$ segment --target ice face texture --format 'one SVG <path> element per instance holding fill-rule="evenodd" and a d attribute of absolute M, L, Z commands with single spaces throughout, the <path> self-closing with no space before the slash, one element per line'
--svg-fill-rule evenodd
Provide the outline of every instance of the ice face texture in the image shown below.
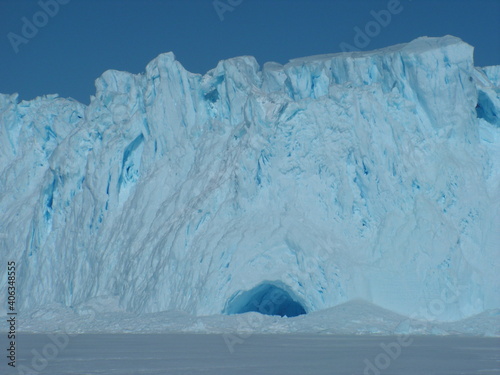
<path fill-rule="evenodd" d="M 171 53 L 162 54 L 149 63 L 143 75 L 108 70 L 96 82 L 96 94 L 88 106 L 52 95 L 18 103 L 15 95 L 0 95 L 0 200 L 1 264 L 14 259 L 18 264 L 18 306 L 27 311 L 55 301 L 71 307 L 98 296 L 119 296 L 121 305 L 129 311 L 152 312 L 174 309 L 200 315 L 225 312 L 233 300 L 262 284 L 282 289 L 309 313 L 359 297 L 402 314 L 433 314 L 437 318 L 454 319 L 500 307 L 500 236 L 499 67 L 477 68 L 473 66 L 473 48 L 454 36 L 422 39 L 376 51 L 324 55 L 292 60 L 289 64 L 266 63 L 261 69 L 253 57 L 244 56 L 222 61 L 204 76 L 187 72 Z M 6 279 L 6 266 L 0 270 L 1 281 Z M 7 295 L 3 281 L 0 294 Z"/>

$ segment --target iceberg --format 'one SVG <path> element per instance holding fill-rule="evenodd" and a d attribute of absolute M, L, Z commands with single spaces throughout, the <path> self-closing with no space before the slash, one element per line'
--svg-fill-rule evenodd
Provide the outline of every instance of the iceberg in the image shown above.
<path fill-rule="evenodd" d="M 421 37 L 409 43 L 367 52 L 351 52 L 299 58 L 284 65 L 268 62 L 261 67 L 253 57 L 245 56 L 222 61 L 205 75 L 188 73 L 171 53 L 162 54 L 148 64 L 143 74 L 107 70 L 96 82 L 96 92 L 88 105 L 51 95 L 19 102 L 17 95 L 0 95 L 0 263 L 17 262 L 18 309 L 31 312 L 53 303 L 72 308 L 97 298 L 115 298 L 123 310 L 136 313 L 179 311 L 198 316 L 251 311 L 276 290 L 285 301 L 278 315 L 316 312 L 361 299 L 404 316 L 451 321 L 500 308 L 500 142 L 500 66 L 474 67 L 472 47 L 454 36 L 438 38 Z M 0 271 L 0 280 L 8 279 L 5 266 Z M 1 283 L 0 294 L 6 295 L 7 283 Z"/>

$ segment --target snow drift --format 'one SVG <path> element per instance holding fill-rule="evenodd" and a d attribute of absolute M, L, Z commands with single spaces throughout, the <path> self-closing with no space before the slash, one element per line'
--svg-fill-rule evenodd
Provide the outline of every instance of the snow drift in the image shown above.
<path fill-rule="evenodd" d="M 196 315 L 238 312 L 263 293 L 259 286 L 280 289 L 290 305 L 310 313 L 360 298 L 401 314 L 431 315 L 442 320 L 458 319 L 500 307 L 499 153 L 500 67 L 474 68 L 472 47 L 453 36 L 421 39 L 376 51 L 315 56 L 293 60 L 285 65 L 267 63 L 261 68 L 252 56 L 227 59 L 203 76 L 186 71 L 171 53 L 161 54 L 140 75 L 108 70 L 96 82 L 96 93 L 89 106 L 53 95 L 19 103 L 16 95 L 0 95 L 0 200 L 1 264 L 14 259 L 18 265 L 18 307 L 27 312 L 55 302 L 71 308 L 97 297 L 114 296 L 127 311 L 144 313 L 177 310 Z M 2 267 L 0 294 L 6 295 L 6 267 Z"/>

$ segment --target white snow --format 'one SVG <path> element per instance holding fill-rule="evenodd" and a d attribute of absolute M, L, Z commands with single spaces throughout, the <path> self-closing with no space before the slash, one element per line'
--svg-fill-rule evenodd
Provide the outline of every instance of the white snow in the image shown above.
<path fill-rule="evenodd" d="M 30 313 L 22 313 L 18 318 L 23 332 L 33 332 L 37 333 L 60 332 L 68 334 L 91 333 L 109 334 L 126 333 L 184 333 L 237 335 L 237 337 L 255 334 L 302 333 L 348 335 L 396 335 L 409 334 L 413 336 L 426 335 L 460 335 L 490 337 L 500 337 L 500 309 L 491 310 L 468 318 L 452 322 L 441 322 L 435 318 L 419 319 L 398 314 L 361 300 L 353 300 L 330 308 L 291 318 L 265 315 L 255 312 L 232 315 L 221 315 L 197 316 L 176 310 L 143 314 L 128 312 L 113 307 L 113 299 L 95 299 L 75 308 L 68 308 L 55 303 Z"/>
<path fill-rule="evenodd" d="M 500 230 L 499 67 L 475 68 L 473 62 L 473 48 L 456 37 L 423 38 L 381 50 L 316 56 L 293 60 L 287 64 L 265 63 L 261 69 L 253 57 L 244 56 L 226 60 L 203 76 L 187 72 L 170 52 L 159 56 L 147 65 L 144 75 L 109 70 L 96 80 L 96 93 L 89 106 L 53 95 L 19 103 L 16 95 L 0 95 L 0 223 L 1 265 L 12 259 L 18 263 L 18 309 L 31 314 L 54 305 L 54 317 L 74 314 L 75 307 L 111 296 L 113 305 L 104 304 L 98 315 L 109 314 L 108 324 L 116 317 L 117 332 L 124 327 L 119 314 L 158 314 L 157 329 L 167 324 L 177 310 L 197 321 L 192 331 L 211 331 L 209 314 L 231 326 L 238 316 L 215 315 L 227 311 L 236 297 L 264 283 L 281 287 L 310 314 L 291 319 L 265 316 L 278 331 L 331 330 L 328 311 L 314 325 L 294 325 L 345 302 L 362 299 L 398 314 L 427 320 L 452 321 L 480 314 L 494 314 L 500 307 Z M 6 267 L 0 268 L 0 295 L 6 295 Z M 367 330 L 387 332 L 382 321 Z"/>

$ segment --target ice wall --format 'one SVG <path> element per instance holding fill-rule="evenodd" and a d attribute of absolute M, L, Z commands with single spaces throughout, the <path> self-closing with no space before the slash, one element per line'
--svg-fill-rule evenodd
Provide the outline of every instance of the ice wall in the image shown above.
<path fill-rule="evenodd" d="M 203 315 L 223 312 L 229 300 L 263 283 L 280 283 L 309 313 L 359 297 L 400 313 L 425 315 L 433 306 L 436 319 L 455 319 L 500 306 L 500 236 L 499 67 L 475 68 L 472 47 L 452 36 L 440 38 L 423 38 L 377 51 L 324 55 L 292 60 L 289 64 L 266 63 L 261 69 L 254 58 L 245 56 L 222 61 L 204 76 L 187 72 L 170 52 L 150 62 L 142 75 L 107 70 L 96 82 L 96 93 L 89 106 L 53 95 L 19 103 L 15 95 L 0 95 L 0 224 L 1 264 L 13 259 L 19 263 L 18 296 L 21 309 L 30 310 L 53 301 L 72 307 L 97 296 L 118 296 L 123 307 L 132 311 L 151 312 L 175 309 Z M 5 294 L 6 267 L 0 269 L 1 293 Z"/>

